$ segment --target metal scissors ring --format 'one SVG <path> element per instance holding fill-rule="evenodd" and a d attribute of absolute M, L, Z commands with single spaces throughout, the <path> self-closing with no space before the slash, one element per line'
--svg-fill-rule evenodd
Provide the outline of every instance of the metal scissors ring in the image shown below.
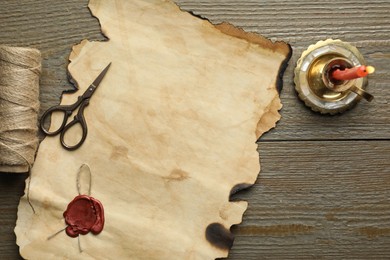
<path fill-rule="evenodd" d="M 40 128 L 46 135 L 50 136 L 54 136 L 60 134 L 60 140 L 61 144 L 65 149 L 70 150 L 75 150 L 81 146 L 84 142 L 87 136 L 88 130 L 85 118 L 84 117 L 84 110 L 86 106 L 88 106 L 90 99 L 101 82 L 106 74 L 111 64 L 111 62 L 98 76 L 82 95 L 78 97 L 76 102 L 71 105 L 60 105 L 54 106 L 45 111 L 40 120 Z M 69 145 L 65 143 L 64 137 L 67 131 L 71 128 L 77 124 L 81 125 L 82 133 L 81 138 L 77 144 L 73 145 Z M 56 129 L 51 131 L 44 127 L 44 123 L 48 120 L 49 116 L 51 117 L 54 112 L 60 112 L 64 114 L 62 124 Z M 79 106 L 79 109 L 73 120 L 67 124 L 69 118 L 72 114 Z"/>

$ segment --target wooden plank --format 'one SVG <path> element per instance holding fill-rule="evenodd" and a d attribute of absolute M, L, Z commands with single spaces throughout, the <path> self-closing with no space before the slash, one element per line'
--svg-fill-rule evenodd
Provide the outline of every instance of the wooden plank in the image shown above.
<path fill-rule="evenodd" d="M 28 174 L 6 174 L 0 173 L 0 259 L 22 259 L 19 254 L 18 247 L 16 244 L 16 238 L 14 233 L 14 229 L 16 222 L 17 212 L 17 208 L 20 198 L 23 194 L 24 186 L 24 181 Z"/>
<path fill-rule="evenodd" d="M 231 259 L 305 259 L 309 258 L 344 259 L 382 259 L 390 256 L 390 176 L 390 141 L 301 141 L 297 142 L 260 142 L 260 149 L 262 170 L 255 186 L 237 197 L 250 202 L 242 224 L 233 228 L 236 238 L 231 255 Z"/>

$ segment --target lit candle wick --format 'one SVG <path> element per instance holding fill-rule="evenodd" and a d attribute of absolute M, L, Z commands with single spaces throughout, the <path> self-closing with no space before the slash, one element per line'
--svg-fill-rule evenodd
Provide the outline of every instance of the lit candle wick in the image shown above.
<path fill-rule="evenodd" d="M 349 69 L 347 68 L 343 70 L 338 69 L 334 70 L 331 74 L 331 78 L 333 79 L 342 81 L 365 77 L 369 74 L 372 74 L 375 70 L 376 69 L 372 66 L 366 66 L 364 65 L 355 67 Z"/>

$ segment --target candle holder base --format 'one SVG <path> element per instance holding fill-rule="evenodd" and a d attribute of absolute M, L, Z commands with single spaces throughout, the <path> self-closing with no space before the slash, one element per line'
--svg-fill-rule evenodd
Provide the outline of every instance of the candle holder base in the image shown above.
<path fill-rule="evenodd" d="M 357 48 L 348 43 L 337 40 L 328 39 L 324 41 L 320 41 L 315 44 L 310 46 L 307 50 L 303 52 L 297 63 L 294 80 L 295 84 L 295 88 L 298 93 L 299 98 L 309 107 L 314 111 L 324 114 L 334 114 L 341 113 L 353 107 L 362 97 L 371 102 L 373 97 L 364 90 L 367 85 L 367 78 L 359 78 L 351 80 L 341 81 L 336 81 L 331 79 L 330 75 L 333 70 L 349 68 L 365 64 L 365 60 Z"/>

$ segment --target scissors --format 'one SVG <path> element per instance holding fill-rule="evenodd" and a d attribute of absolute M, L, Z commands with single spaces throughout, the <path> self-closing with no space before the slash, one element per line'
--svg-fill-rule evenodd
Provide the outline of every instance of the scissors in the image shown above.
<path fill-rule="evenodd" d="M 60 133 L 60 140 L 61 144 L 65 149 L 70 150 L 76 150 L 82 145 L 85 140 L 87 136 L 87 125 L 83 114 L 85 107 L 89 105 L 90 99 L 101 82 L 106 74 L 111 64 L 111 62 L 97 77 L 93 82 L 82 95 L 78 97 L 76 102 L 71 105 L 60 105 L 54 106 L 45 111 L 41 118 L 40 123 L 40 128 L 46 135 L 50 136 L 54 136 Z M 65 133 L 72 127 L 79 123 L 82 129 L 82 134 L 81 138 L 77 144 L 73 145 L 67 145 L 64 140 Z M 54 112 L 60 112 L 64 114 L 63 121 L 59 128 L 55 130 L 50 131 L 44 127 L 44 124 L 50 115 L 51 117 Z M 67 124 L 68 119 L 72 114 L 79 106 L 79 109 L 73 120 Z"/>

